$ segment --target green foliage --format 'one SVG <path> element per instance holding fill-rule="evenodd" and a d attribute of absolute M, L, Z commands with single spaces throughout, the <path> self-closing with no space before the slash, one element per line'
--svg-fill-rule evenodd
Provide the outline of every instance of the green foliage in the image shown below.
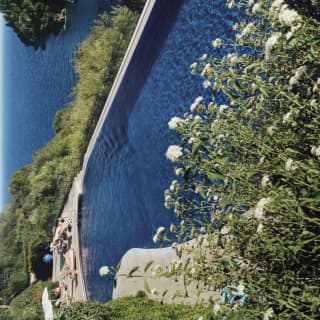
<path fill-rule="evenodd" d="M 12 320 L 12 319 L 9 313 L 9 310 L 5 309 L 0 309 L 0 320 Z"/>
<path fill-rule="evenodd" d="M 80 320 L 84 319 L 105 320 L 105 319 L 112 320 L 116 320 L 120 319 L 127 320 L 169 320 L 173 319 L 186 320 L 198 319 L 202 312 L 208 313 L 208 309 L 200 307 L 194 308 L 189 306 L 175 305 L 163 305 L 158 302 L 153 301 L 142 298 L 124 298 L 122 299 L 114 300 L 104 305 L 99 303 L 91 302 L 83 304 L 79 303 L 76 303 L 66 308 L 62 309 L 57 319 L 62 320 L 68 320 L 75 319 Z"/>
<path fill-rule="evenodd" d="M 183 222 L 177 229 L 177 237 L 184 241 L 204 233 L 210 247 L 199 244 L 195 249 L 197 272 L 193 275 L 186 269 L 186 277 L 201 279 L 211 288 L 220 289 L 233 281 L 246 283 L 246 290 L 257 303 L 256 307 L 262 313 L 272 309 L 279 319 L 316 319 L 320 317 L 320 257 L 319 253 L 320 233 L 319 201 L 320 169 L 320 109 L 319 36 L 320 26 L 317 20 L 307 19 L 278 1 L 271 7 L 272 1 L 258 1 L 259 5 L 252 8 L 247 1 L 237 1 L 238 8 L 245 7 L 249 20 L 233 27 L 237 33 L 235 41 L 215 40 L 213 44 L 217 51 L 221 45 L 228 54 L 223 59 L 202 57 L 191 66 L 192 73 L 200 72 L 206 80 L 203 85 L 212 91 L 212 101 L 206 103 L 202 97 L 197 98 L 183 119 L 171 119 L 170 126 L 177 131 L 181 139 L 181 156 L 177 147 L 168 152 L 168 157 L 178 163 L 177 173 L 179 181 L 175 180 L 165 194 L 166 207 L 173 207 Z"/>
<path fill-rule="evenodd" d="M 3 13 L 8 25 L 12 27 L 17 34 L 21 41 L 28 45 L 31 45 L 37 48 L 44 45 L 46 39 L 50 33 L 58 33 L 62 25 L 63 21 L 58 21 L 55 15 L 60 13 L 60 12 L 64 7 L 67 1 L 63 0 L 51 1 L 53 0 L 23 0 L 25 1 L 17 0 L 2 0 L 0 3 L 0 11 Z"/>
<path fill-rule="evenodd" d="M 44 148 L 34 153 L 33 158 L 33 163 L 19 170 L 14 174 L 10 183 L 11 201 L 5 213 L 0 216 L 0 273 L 1 277 L 0 294 L 8 302 L 16 292 L 12 283 L 8 288 L 10 276 L 16 272 L 30 272 L 37 261 L 40 261 L 45 245 L 49 246 L 52 235 L 52 229 L 63 207 L 74 178 L 81 168 L 82 159 L 104 104 L 124 55 L 139 17 L 126 8 L 117 8 L 111 17 L 104 15 L 97 21 L 86 41 L 79 46 L 74 63 L 80 80 L 74 89 L 75 99 L 69 105 L 58 112 L 54 121 L 54 126 L 57 134 Z"/>
<path fill-rule="evenodd" d="M 40 281 L 33 285 L 32 285 L 15 298 L 12 301 L 10 305 L 9 312 L 12 319 L 27 320 L 42 320 L 44 316 L 42 309 L 41 298 L 42 300 L 42 293 L 45 287 L 47 287 L 49 294 L 53 288 L 54 289 L 57 285 L 56 283 L 48 282 L 42 282 Z"/>

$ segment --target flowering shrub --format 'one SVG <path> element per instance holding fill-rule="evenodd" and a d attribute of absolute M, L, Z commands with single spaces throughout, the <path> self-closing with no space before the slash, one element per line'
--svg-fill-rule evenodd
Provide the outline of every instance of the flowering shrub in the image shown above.
<path fill-rule="evenodd" d="M 200 246 L 195 249 L 196 261 L 195 272 L 185 271 L 187 277 L 204 281 L 209 287 L 222 288 L 234 281 L 245 284 L 244 292 L 250 295 L 264 319 L 277 316 L 281 319 L 314 319 L 320 317 L 320 141 L 320 42 L 319 38 L 320 26 L 318 21 L 300 15 L 282 0 L 248 1 L 229 0 L 227 4 L 229 8 L 237 7 L 247 12 L 248 20 L 234 26 L 235 42 L 217 38 L 212 43 L 214 50 L 227 50 L 228 54 L 221 59 L 205 55 L 190 66 L 192 74 L 199 73 L 204 77 L 204 89 L 213 91 L 211 102 L 198 96 L 182 119 L 174 117 L 169 123 L 170 129 L 175 130 L 181 139 L 180 146 L 170 146 L 166 156 L 177 165 L 175 172 L 178 177 L 165 192 L 165 207 L 173 207 L 182 224 L 171 229 L 173 237 L 185 241 L 201 234 L 206 234 L 210 252 Z"/>

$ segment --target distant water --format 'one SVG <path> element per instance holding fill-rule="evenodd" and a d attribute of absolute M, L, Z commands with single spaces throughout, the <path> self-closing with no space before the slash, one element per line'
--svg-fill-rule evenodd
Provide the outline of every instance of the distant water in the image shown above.
<path fill-rule="evenodd" d="M 111 298 L 112 290 L 112 281 L 100 277 L 98 271 L 102 265 L 116 265 L 127 250 L 134 247 L 153 247 L 152 237 L 160 225 L 167 227 L 174 218 L 174 214 L 164 208 L 163 192 L 174 178 L 174 165 L 167 160 L 164 155 L 168 146 L 178 142 L 175 134 L 169 130 L 167 124 L 171 117 L 176 116 L 182 117 L 197 96 L 202 95 L 208 100 L 210 96 L 210 89 L 204 90 L 201 77 L 193 77 L 190 73 L 190 65 L 205 53 L 217 55 L 210 42 L 217 37 L 229 38 L 232 32 L 231 27 L 239 18 L 235 13 L 227 9 L 225 0 L 158 0 L 134 57 L 104 125 L 89 161 L 84 183 L 84 193 L 82 203 L 81 239 L 83 270 L 89 299 L 104 301 Z"/>
<path fill-rule="evenodd" d="M 76 4 L 67 6 L 68 23 L 67 30 L 60 33 L 57 37 L 51 36 L 47 42 L 46 50 L 36 50 L 21 43 L 11 28 L 3 26 L 3 20 L 1 27 L 3 31 L 3 59 L 4 65 L 1 71 L 4 79 L 4 94 L 2 98 L 3 108 L 2 120 L 3 124 L 1 129 L 4 140 L 1 152 L 2 156 L 1 172 L 2 192 L 3 199 L 0 209 L 3 209 L 3 202 L 7 202 L 9 198 L 7 187 L 11 176 L 17 169 L 31 162 L 33 152 L 44 146 L 54 134 L 52 125 L 55 112 L 62 107 L 69 101 L 71 88 L 76 84 L 76 78 L 71 61 L 77 44 L 85 39 L 93 22 L 97 18 L 99 13 L 106 9 L 108 1 L 102 0 L 76 0 Z"/>

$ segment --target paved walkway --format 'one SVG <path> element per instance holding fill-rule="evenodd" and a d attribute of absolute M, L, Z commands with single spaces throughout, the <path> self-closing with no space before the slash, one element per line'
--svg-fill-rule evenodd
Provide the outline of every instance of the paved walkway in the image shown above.
<path fill-rule="evenodd" d="M 71 263 L 70 259 L 65 259 L 64 255 L 68 257 L 74 256 L 75 260 L 75 269 L 77 273 L 77 277 L 73 280 L 70 276 L 64 277 L 64 281 L 66 282 L 68 294 L 70 298 L 71 302 L 78 301 L 86 301 L 87 299 L 84 281 L 83 277 L 80 253 L 79 231 L 78 226 L 78 205 L 79 197 L 82 193 L 82 172 L 80 172 L 74 180 L 61 216 L 66 221 L 70 223 L 72 227 L 72 236 L 70 241 L 68 250 L 64 254 L 59 254 L 55 248 L 53 252 L 53 270 L 52 281 L 59 281 L 63 279 L 62 275 L 64 268 Z"/>

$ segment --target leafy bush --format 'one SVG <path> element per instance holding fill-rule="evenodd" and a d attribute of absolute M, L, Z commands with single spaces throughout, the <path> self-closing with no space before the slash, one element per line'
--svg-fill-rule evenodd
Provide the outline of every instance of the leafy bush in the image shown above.
<path fill-rule="evenodd" d="M 281 319 L 315 319 L 320 317 L 320 220 L 319 216 L 320 194 L 320 108 L 319 23 L 315 20 L 301 16 L 282 1 L 230 1 L 227 6 L 244 8 L 248 15 L 248 21 L 232 26 L 236 33 L 234 42 L 218 39 L 213 41 L 214 50 L 224 50 L 228 54 L 221 59 L 204 56 L 191 65 L 191 73 L 201 73 L 204 78 L 204 87 L 212 93 L 211 101 L 198 97 L 183 118 L 174 117 L 169 123 L 170 128 L 176 130 L 181 139 L 180 145 L 168 147 L 167 157 L 177 163 L 176 173 L 178 177 L 165 193 L 165 206 L 174 208 L 181 221 L 181 225 L 171 227 L 174 237 L 184 241 L 203 234 L 209 245 L 200 242 L 195 249 L 197 260 L 192 273 L 189 266 L 185 271 L 186 277 L 203 281 L 211 288 L 220 289 L 234 281 L 256 301 L 256 310 L 268 320 L 273 312 Z"/>
<path fill-rule="evenodd" d="M 40 281 L 33 285 L 32 285 L 11 301 L 9 312 L 12 319 L 27 320 L 42 320 L 44 316 L 42 309 L 41 301 L 42 297 L 42 293 L 45 287 L 48 287 L 48 292 L 50 292 L 53 288 L 57 287 L 57 283 L 47 282 L 42 282 Z"/>

